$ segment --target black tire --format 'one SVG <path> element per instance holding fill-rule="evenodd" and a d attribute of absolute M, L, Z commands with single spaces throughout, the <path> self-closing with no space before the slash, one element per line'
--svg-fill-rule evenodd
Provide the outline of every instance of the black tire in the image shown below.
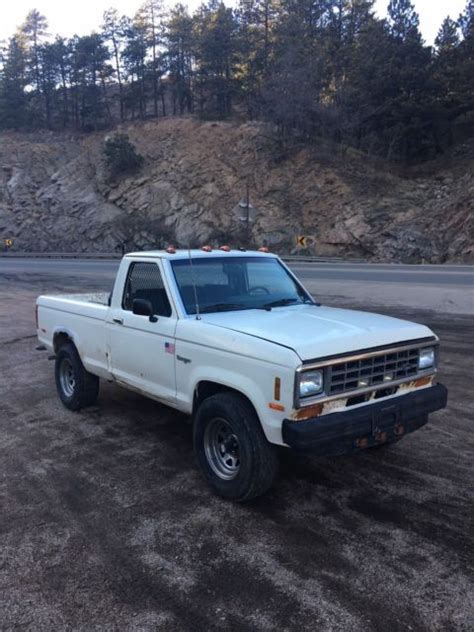
<path fill-rule="evenodd" d="M 99 390 L 99 378 L 91 373 L 87 372 L 83 365 L 76 348 L 73 343 L 67 343 L 60 348 L 56 356 L 55 367 L 55 377 L 57 392 L 64 406 L 70 410 L 77 411 L 84 407 L 91 406 L 96 402 Z"/>
<path fill-rule="evenodd" d="M 269 443 L 264 435 L 260 422 L 251 404 L 243 397 L 235 393 L 219 393 L 206 399 L 200 406 L 194 419 L 194 448 L 198 463 L 206 479 L 215 493 L 227 499 L 242 502 L 261 495 L 271 487 L 278 470 L 278 456 L 276 446 Z M 210 448 L 214 443 L 222 447 L 224 442 L 213 441 L 209 438 L 219 431 L 220 426 L 228 432 L 229 454 L 234 449 L 233 456 L 229 455 L 230 462 L 238 463 L 231 473 L 227 472 L 227 464 L 222 464 L 226 472 L 220 471 L 221 465 L 220 461 L 225 459 L 221 452 Z M 224 479 L 224 473 L 232 477 Z"/>

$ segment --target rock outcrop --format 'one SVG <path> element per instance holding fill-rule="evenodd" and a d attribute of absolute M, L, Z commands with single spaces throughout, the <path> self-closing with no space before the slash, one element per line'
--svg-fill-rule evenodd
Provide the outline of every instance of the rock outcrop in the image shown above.
<path fill-rule="evenodd" d="M 474 187 L 472 148 L 467 146 L 443 161 L 410 170 L 403 176 L 374 165 L 352 150 L 340 155 L 321 147 L 282 150 L 264 127 L 258 124 L 217 123 L 171 118 L 123 127 L 146 161 L 139 173 L 111 182 L 104 171 L 102 148 L 106 133 L 76 136 L 64 133 L 0 134 L 0 238 L 13 238 L 15 251 L 64 251 L 113 252 L 124 242 L 127 249 L 161 247 L 170 241 L 185 246 L 204 242 L 242 244 L 246 238 L 244 226 L 234 210 L 248 183 L 251 201 L 257 210 L 249 238 L 255 244 L 268 243 L 275 251 L 363 258 L 376 261 L 435 262 L 474 261 L 473 207 Z M 295 236 L 307 235 L 306 249 L 296 246 Z"/>

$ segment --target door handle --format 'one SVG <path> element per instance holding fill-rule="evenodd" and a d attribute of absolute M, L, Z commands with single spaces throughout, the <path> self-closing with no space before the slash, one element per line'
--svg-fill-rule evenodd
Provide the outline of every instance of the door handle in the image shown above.
<path fill-rule="evenodd" d="M 123 319 L 119 318 L 114 318 L 112 319 L 114 323 L 121 325 L 123 325 Z"/>

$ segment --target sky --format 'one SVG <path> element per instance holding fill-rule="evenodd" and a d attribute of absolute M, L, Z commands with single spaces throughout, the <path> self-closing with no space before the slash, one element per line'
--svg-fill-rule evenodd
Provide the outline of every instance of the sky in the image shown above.
<path fill-rule="evenodd" d="M 51 35 L 60 34 L 69 37 L 75 34 L 81 35 L 89 33 L 101 24 L 103 12 L 111 6 L 115 7 L 120 14 L 133 15 L 141 2 L 137 0 L 82 0 L 76 3 L 69 0 L 0 0 L 0 40 L 5 39 L 12 35 L 31 8 L 35 8 L 47 17 Z M 467 0 L 413 0 L 420 17 L 420 26 L 422 34 L 427 44 L 432 44 L 441 23 L 448 14 L 454 19 L 463 11 Z M 387 0 L 376 0 L 376 13 L 383 18 L 386 14 Z M 183 0 L 192 10 L 200 4 L 201 0 Z M 227 0 L 226 4 L 231 5 L 235 3 L 231 0 Z M 176 4 L 168 0 L 167 4 Z"/>

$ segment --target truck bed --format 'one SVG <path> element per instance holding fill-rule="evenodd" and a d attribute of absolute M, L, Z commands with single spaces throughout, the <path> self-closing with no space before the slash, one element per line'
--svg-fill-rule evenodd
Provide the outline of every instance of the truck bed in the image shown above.
<path fill-rule="evenodd" d="M 76 303 L 97 304 L 101 305 L 108 306 L 109 297 L 109 293 L 103 292 L 98 293 L 85 293 L 65 294 L 51 295 L 53 294 L 43 295 L 42 298 L 62 299 Z"/>
<path fill-rule="evenodd" d="M 55 335 L 62 333 L 74 337 L 75 343 L 80 353 L 82 361 L 88 370 L 104 377 L 108 375 L 107 366 L 106 343 L 106 321 L 108 309 L 109 293 L 96 293 L 47 295 L 40 296 L 37 301 L 38 313 L 38 340 L 49 349 L 54 350 Z"/>

